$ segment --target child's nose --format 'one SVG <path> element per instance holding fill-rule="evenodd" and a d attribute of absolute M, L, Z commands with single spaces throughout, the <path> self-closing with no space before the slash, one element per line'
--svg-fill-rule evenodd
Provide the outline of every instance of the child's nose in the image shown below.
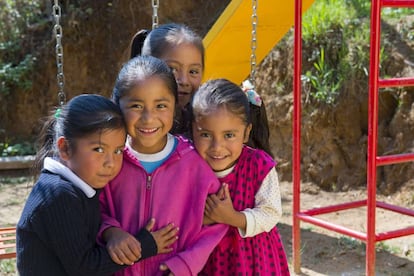
<path fill-rule="evenodd" d="M 212 142 L 211 146 L 213 149 L 217 149 L 221 147 L 221 141 L 218 139 L 213 139 Z"/>
<path fill-rule="evenodd" d="M 106 156 L 104 164 L 105 167 L 113 167 L 115 163 L 115 159 L 113 155 L 111 153 L 107 153 L 109 154 L 106 154 Z"/>
<path fill-rule="evenodd" d="M 151 110 L 145 108 L 142 113 L 141 116 L 141 120 L 143 121 L 147 121 L 151 120 L 152 116 L 152 114 Z"/>
<path fill-rule="evenodd" d="M 182 71 L 179 71 L 177 74 L 177 81 L 178 85 L 188 85 L 189 83 L 189 78 L 186 72 Z"/>

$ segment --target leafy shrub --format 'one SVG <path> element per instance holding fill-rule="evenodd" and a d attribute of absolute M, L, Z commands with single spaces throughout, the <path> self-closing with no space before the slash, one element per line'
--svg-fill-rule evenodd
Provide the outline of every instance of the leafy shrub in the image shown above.
<path fill-rule="evenodd" d="M 27 29 L 36 24 L 42 22 L 44 16 L 42 13 L 43 6 L 47 1 L 15 0 L 4 0 L 0 2 L 0 93 L 8 94 L 16 88 L 27 90 L 31 88 L 32 83 L 30 78 L 30 74 L 33 69 L 35 59 L 32 54 L 23 51 L 26 47 L 22 46 L 26 38 Z"/>
<path fill-rule="evenodd" d="M 32 155 L 35 153 L 35 149 L 32 143 L 28 142 L 19 143 L 15 144 L 12 144 L 5 142 L 1 143 L 0 144 L 0 156 L 2 157 L 13 156 L 28 155 Z"/>

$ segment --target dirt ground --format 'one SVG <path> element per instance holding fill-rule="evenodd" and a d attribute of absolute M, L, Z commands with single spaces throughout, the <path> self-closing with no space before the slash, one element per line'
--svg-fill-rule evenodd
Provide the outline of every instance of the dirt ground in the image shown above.
<path fill-rule="evenodd" d="M 323 275 L 354 276 L 365 275 L 365 255 L 364 244 L 358 240 L 323 229 L 317 226 L 301 222 L 301 229 L 301 275 L 316 276 Z M 376 275 L 414 275 L 414 235 L 385 241 L 377 244 L 376 265 Z M 30 191 L 32 183 L 27 177 L 9 177 L 0 176 L 0 226 L 15 225 L 19 218 L 24 202 Z M 328 206 L 340 203 L 353 201 L 366 198 L 366 194 L 364 190 L 336 193 L 324 192 L 315 185 L 307 183 L 301 183 L 301 210 L 324 206 Z M 292 264 L 292 205 L 293 201 L 292 182 L 282 182 L 281 186 L 284 217 L 278 225 L 282 235 L 290 264 Z M 363 207 L 347 211 L 331 213 L 322 217 L 328 221 L 345 226 L 355 230 L 364 231 L 366 223 L 366 213 Z M 377 231 L 395 230 L 414 225 L 414 218 L 379 209 L 377 209 Z M 396 205 L 414 209 L 414 182 L 405 185 L 403 189 L 389 197 L 378 196 L 378 200 Z M 0 260 L 0 275 L 14 275 L 2 272 L 2 263 Z M 293 276 L 293 269 L 290 270 Z"/>

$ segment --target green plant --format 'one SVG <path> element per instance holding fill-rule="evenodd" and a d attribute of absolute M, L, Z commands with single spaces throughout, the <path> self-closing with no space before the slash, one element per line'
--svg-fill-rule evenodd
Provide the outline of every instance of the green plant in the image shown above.
<path fill-rule="evenodd" d="M 337 26 L 341 27 L 345 25 L 348 20 L 355 17 L 354 14 L 355 13 L 353 9 L 349 9 L 349 7 L 344 1 L 332 0 L 319 0 L 314 2 L 310 8 L 305 14 L 303 18 L 302 28 L 303 32 L 303 39 L 308 41 L 314 38 L 323 37 L 332 30 L 332 26 Z"/>
<path fill-rule="evenodd" d="M 345 1 L 348 6 L 353 7 L 353 9 L 356 13 L 356 16 L 359 17 L 369 17 L 370 15 L 371 9 L 371 1 L 367 0 L 347 0 Z"/>
<path fill-rule="evenodd" d="M 409 16 L 413 14 L 412 9 L 408 8 L 383 8 L 382 11 L 382 17 L 386 19 L 395 18 L 400 18 L 404 16 Z"/>
<path fill-rule="evenodd" d="M 377 252 L 387 252 L 393 254 L 399 254 L 401 251 L 401 249 L 395 246 L 391 246 L 387 244 L 384 242 L 378 242 L 375 247 Z"/>
<path fill-rule="evenodd" d="M 9 94 L 14 87 L 22 88 L 23 90 L 27 90 L 31 88 L 32 82 L 29 77 L 29 75 L 32 71 L 35 59 L 29 53 L 19 64 L 15 65 L 11 63 L 5 63 L 1 64 L 0 71 L 0 91 L 5 94 Z"/>
<path fill-rule="evenodd" d="M 3 260 L 0 260 L 0 275 L 16 275 L 16 260 L 14 259 L 7 259 Z"/>
<path fill-rule="evenodd" d="M 361 251 L 365 250 L 365 244 L 361 242 L 361 241 L 354 238 L 349 237 L 345 236 L 341 236 L 338 241 L 338 245 L 345 248 L 347 250 L 361 250 Z"/>
<path fill-rule="evenodd" d="M 4 143 L 0 143 L 0 156 L 3 157 L 11 156 L 26 155 L 32 155 L 36 152 L 35 151 L 33 144 L 29 142 L 25 142 L 21 143 L 11 144 L 8 142 L 2 142 Z"/>
<path fill-rule="evenodd" d="M 313 65 L 315 71 L 307 71 L 305 76 L 301 78 L 306 82 L 310 82 L 312 88 L 310 94 L 316 100 L 330 104 L 334 102 L 336 98 L 339 93 L 339 90 L 342 84 L 342 77 L 336 74 L 335 69 L 330 67 L 327 63 L 325 59 L 325 52 L 323 48 L 320 51 L 320 55 L 317 61 Z"/>
<path fill-rule="evenodd" d="M 28 90 L 32 87 L 31 74 L 35 60 L 35 58 L 32 53 L 25 52 L 29 47 L 22 46 L 27 43 L 26 34 L 28 29 L 41 24 L 45 24 L 46 22 L 42 13 L 46 1 L 16 0 L 5 0 L 0 2 L 0 92 L 7 95 L 17 88 Z"/>

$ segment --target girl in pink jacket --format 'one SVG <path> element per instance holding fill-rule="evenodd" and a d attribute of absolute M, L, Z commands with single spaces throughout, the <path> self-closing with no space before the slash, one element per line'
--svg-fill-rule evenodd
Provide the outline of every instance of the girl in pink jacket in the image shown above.
<path fill-rule="evenodd" d="M 210 254 L 226 232 L 227 226 L 220 224 L 203 226 L 204 207 L 208 195 L 219 191 L 220 184 L 209 166 L 197 153 L 189 142 L 182 138 L 173 136 L 169 132 L 173 126 L 177 100 L 177 84 L 169 67 L 162 60 L 148 56 L 140 56 L 132 59 L 124 65 L 119 74 L 113 92 L 113 100 L 120 106 L 126 122 L 128 135 L 121 172 L 105 188 L 100 197 L 103 225 L 101 229 L 101 239 L 107 243 L 108 250 L 120 259 L 129 251 L 128 243 L 132 234 L 144 227 L 149 220 L 155 219 L 154 231 L 170 224 L 178 230 L 177 240 L 171 247 L 169 253 L 159 254 L 136 263 L 115 275 L 197 275 L 202 269 Z"/>

